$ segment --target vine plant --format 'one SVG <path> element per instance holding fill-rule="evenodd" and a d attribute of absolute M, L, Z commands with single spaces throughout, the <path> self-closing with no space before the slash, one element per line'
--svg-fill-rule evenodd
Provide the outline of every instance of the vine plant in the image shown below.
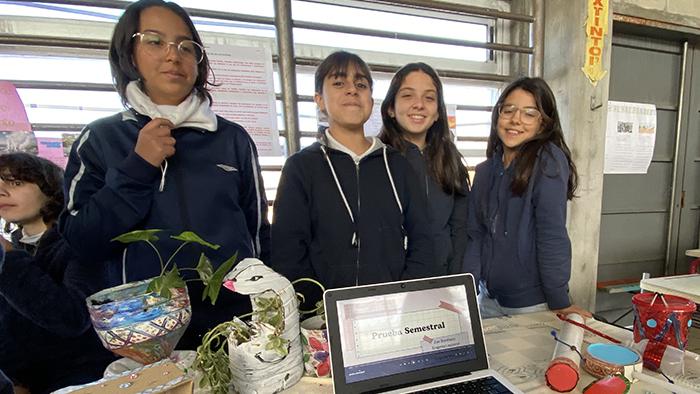
<path fill-rule="evenodd" d="M 241 319 L 254 317 L 257 322 L 270 325 L 275 331 L 267 337 L 268 341 L 266 345 L 266 350 L 272 350 L 284 358 L 288 353 L 288 341 L 280 336 L 284 329 L 284 316 L 282 300 L 278 295 L 269 297 L 255 297 L 255 305 L 252 312 L 220 324 L 209 331 L 204 335 L 201 345 L 197 348 L 195 361 L 193 367 L 201 372 L 201 377 L 198 383 L 201 388 L 209 387 L 212 394 L 227 394 L 232 379 L 232 375 L 229 367 L 228 346 L 228 338 L 233 335 L 237 345 L 250 341 L 254 334 L 253 329 Z M 323 302 L 319 300 L 314 309 L 300 312 L 301 314 L 316 313 L 323 314 Z M 323 285 L 311 278 L 302 278 L 291 283 L 294 284 L 304 281 L 312 282 L 324 290 Z M 301 293 L 296 293 L 298 298 L 303 301 L 304 297 Z"/>
<path fill-rule="evenodd" d="M 220 246 L 206 241 L 193 232 L 185 231 L 177 235 L 170 235 L 171 238 L 182 242 L 165 262 L 155 243 L 160 239 L 156 234 L 164 230 L 156 229 L 147 230 L 136 230 L 117 236 L 111 240 L 127 244 L 137 242 L 144 242 L 152 248 L 159 261 L 161 269 L 160 275 L 151 280 L 146 292 L 155 292 L 164 297 L 171 297 L 171 289 L 186 287 L 186 282 L 201 280 L 205 285 L 202 300 L 209 298 L 213 306 L 216 301 L 222 285 L 224 276 L 231 270 L 237 259 L 236 253 L 214 270 L 209 258 L 202 252 L 199 257 L 196 268 L 178 268 L 173 259 L 187 244 L 196 244 L 216 251 Z M 183 280 L 179 272 L 189 270 L 198 272 L 199 279 Z"/>

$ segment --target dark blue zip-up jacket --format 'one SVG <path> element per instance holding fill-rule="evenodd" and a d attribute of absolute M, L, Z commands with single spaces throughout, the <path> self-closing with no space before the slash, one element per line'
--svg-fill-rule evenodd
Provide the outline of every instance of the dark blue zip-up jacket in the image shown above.
<path fill-rule="evenodd" d="M 60 231 L 86 264 L 97 264 L 108 259 L 112 285 L 155 277 L 160 273 L 160 266 L 153 250 L 143 243 L 128 245 L 125 266 L 122 262 L 124 245 L 110 240 L 119 235 L 136 229 L 163 229 L 169 231 L 161 235 L 157 245 L 166 260 L 180 243 L 168 238 L 185 230 L 193 231 L 207 241 L 222 246 L 217 250 L 204 250 L 196 245 L 189 245 L 181 250 L 175 259 L 179 268 L 194 268 L 203 250 L 216 267 L 237 252 L 239 259 L 256 256 L 265 262 L 269 257 L 269 226 L 266 216 L 267 204 L 255 146 L 251 138 L 241 126 L 217 116 L 218 129 L 214 132 L 191 128 L 177 128 L 171 133 L 176 140 L 176 154 L 168 159 L 163 191 L 158 191 L 163 170 L 151 165 L 134 152 L 138 132 L 152 119 L 128 111 L 90 123 L 74 143 L 65 174 L 65 193 L 68 205 L 60 219 Z M 192 348 L 200 342 L 198 337 L 217 324 L 251 308 L 249 299 L 226 291 L 221 292 L 216 306 L 201 301 L 203 286 L 199 281 L 188 283 L 194 318 L 180 343 L 180 348 Z M 196 277 L 196 272 L 182 272 L 185 278 Z"/>
<path fill-rule="evenodd" d="M 325 147 L 354 217 L 353 224 L 322 151 L 320 142 L 316 143 L 289 157 L 284 166 L 274 205 L 274 219 L 272 225 L 272 267 L 291 280 L 306 277 L 317 279 L 327 288 L 332 288 L 393 281 L 401 279 L 433 276 L 433 252 L 427 219 L 425 198 L 415 180 L 409 163 L 393 148 L 387 147 L 387 159 L 403 210 L 402 215 L 396 201 L 385 165 L 382 148 L 376 150 L 361 159 L 357 165 L 348 153 Z M 402 225 L 408 238 L 408 248 L 404 250 L 404 237 Z M 356 247 L 352 241 L 355 230 L 358 238 Z"/>
<path fill-rule="evenodd" d="M 22 249 L 23 245 L 14 243 L 14 250 L 6 252 L 4 263 L 0 264 L 0 369 L 16 382 L 28 387 L 32 393 L 46 393 L 68 385 L 83 384 L 101 378 L 104 368 L 116 358 L 103 347 L 91 325 L 84 298 L 106 286 L 105 266 L 101 264 L 84 265 L 79 263 L 75 255 L 54 227 L 50 227 L 43 235 L 31 253 Z"/>
<path fill-rule="evenodd" d="M 406 141 L 406 148 L 405 156 L 416 173 L 418 181 L 423 189 L 427 199 L 431 235 L 434 241 L 434 251 L 435 255 L 434 264 L 436 274 L 443 275 L 460 273 L 467 241 L 467 232 L 466 228 L 468 209 L 469 190 L 465 188 L 461 194 L 449 194 L 445 192 L 432 175 L 429 174 L 426 160 L 418 147 L 413 143 Z"/>
<path fill-rule="evenodd" d="M 464 270 L 471 273 L 484 283 L 490 295 L 496 298 L 500 305 L 513 308 L 525 307 L 546 302 L 551 310 L 569 307 L 568 286 L 571 270 L 571 246 L 566 227 L 567 192 L 569 173 L 568 163 L 563 151 L 549 142 L 539 153 L 526 190 L 520 198 L 511 192 L 513 162 L 508 169 L 503 169 L 502 153 L 498 150 L 493 157 L 477 166 L 469 205 L 468 226 L 469 239 L 464 261 Z"/>

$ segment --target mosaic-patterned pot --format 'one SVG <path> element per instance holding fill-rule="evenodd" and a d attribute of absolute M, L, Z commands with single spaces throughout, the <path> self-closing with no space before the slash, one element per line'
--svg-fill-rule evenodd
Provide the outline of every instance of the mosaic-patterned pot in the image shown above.
<path fill-rule="evenodd" d="M 184 333 L 191 319 L 191 308 L 187 288 L 173 289 L 171 298 L 163 297 L 156 293 L 145 293 L 151 279 L 142 281 L 129 283 L 103 290 L 94 294 L 86 299 L 93 326 L 102 342 L 107 349 L 121 356 L 129 358 L 143 364 L 149 364 L 165 358 L 169 356 Z"/>

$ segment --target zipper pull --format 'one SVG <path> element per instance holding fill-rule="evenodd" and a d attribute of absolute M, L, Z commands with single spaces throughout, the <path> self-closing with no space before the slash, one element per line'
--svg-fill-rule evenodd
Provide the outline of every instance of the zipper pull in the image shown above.
<path fill-rule="evenodd" d="M 353 232 L 352 238 L 351 241 L 351 245 L 354 247 L 358 247 L 358 243 L 357 236 L 356 232 Z"/>

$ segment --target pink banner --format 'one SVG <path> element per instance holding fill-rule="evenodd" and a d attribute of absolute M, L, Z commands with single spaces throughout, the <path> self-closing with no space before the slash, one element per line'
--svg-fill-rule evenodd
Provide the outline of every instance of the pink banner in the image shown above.
<path fill-rule="evenodd" d="M 27 117 L 26 111 L 14 85 L 6 81 L 0 81 L 0 131 L 16 131 L 31 132 L 32 129 Z"/>

